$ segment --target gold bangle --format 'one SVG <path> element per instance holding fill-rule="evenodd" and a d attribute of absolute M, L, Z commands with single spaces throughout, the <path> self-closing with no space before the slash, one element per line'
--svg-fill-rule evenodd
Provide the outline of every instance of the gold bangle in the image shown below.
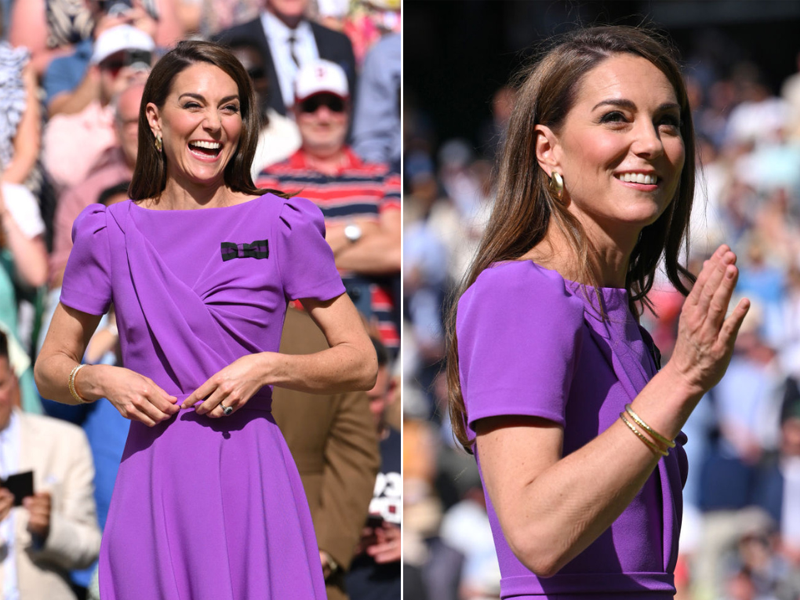
<path fill-rule="evenodd" d="M 90 403 L 91 401 L 86 399 L 81 396 L 77 390 L 75 385 L 75 381 L 77 374 L 82 368 L 86 366 L 85 364 L 77 364 L 72 370 L 69 376 L 68 382 L 68 386 L 70 393 L 74 399 L 81 403 Z"/>
<path fill-rule="evenodd" d="M 675 442 L 670 440 L 657 432 L 650 427 L 634 412 L 630 403 L 625 406 L 626 411 L 633 419 L 633 420 L 657 441 L 661 442 L 669 448 L 675 448 Z"/>
<path fill-rule="evenodd" d="M 668 456 L 668 451 L 658 446 L 641 433 L 632 423 L 625 418 L 625 413 L 621 411 L 620 416 L 621 420 L 628 426 L 635 435 L 640 438 L 642 442 L 646 444 L 652 451 L 663 456 Z"/>

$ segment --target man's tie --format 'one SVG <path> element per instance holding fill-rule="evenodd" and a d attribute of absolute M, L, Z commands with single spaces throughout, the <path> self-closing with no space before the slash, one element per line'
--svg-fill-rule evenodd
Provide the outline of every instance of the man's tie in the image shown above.
<path fill-rule="evenodd" d="M 288 38 L 290 53 L 292 59 L 298 69 L 300 68 L 300 64 L 295 51 L 295 46 L 296 38 L 292 32 Z"/>

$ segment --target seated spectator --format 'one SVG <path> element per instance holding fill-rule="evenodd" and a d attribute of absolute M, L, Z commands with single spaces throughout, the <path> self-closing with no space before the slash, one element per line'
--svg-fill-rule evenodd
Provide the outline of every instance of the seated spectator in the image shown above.
<path fill-rule="evenodd" d="M 352 600 L 392 600 L 400 598 L 401 588 L 401 519 L 402 515 L 401 434 L 387 425 L 385 414 L 392 396 L 389 357 L 386 349 L 378 340 L 373 339 L 378 359 L 379 370 L 375 386 L 368 392 L 370 406 L 379 440 L 382 466 L 375 482 L 373 497 L 369 507 L 369 516 L 362 532 L 347 580 L 347 588 Z"/>
<path fill-rule="evenodd" d="M 113 109 L 110 105 L 111 99 L 125 89 L 136 83 L 144 83 L 149 73 L 154 45 L 151 38 L 139 30 L 129 25 L 120 25 L 102 33 L 95 45 L 92 61 L 99 69 L 99 96 L 88 103 L 80 112 L 69 115 L 57 115 L 50 119 L 44 133 L 43 162 L 58 192 L 83 181 L 102 154 L 117 143 L 115 134 Z"/>
<path fill-rule="evenodd" d="M 401 34 L 389 34 L 382 38 L 367 55 L 359 83 L 359 101 L 356 107 L 353 126 L 353 148 L 364 161 L 389 163 L 397 173 L 400 169 L 400 139 L 401 135 L 400 118 L 401 48 Z"/>
<path fill-rule="evenodd" d="M 258 48 L 263 58 L 270 84 L 268 103 L 278 114 L 287 115 L 294 102 L 294 82 L 300 69 L 320 59 L 328 60 L 339 65 L 347 75 L 349 89 L 355 90 L 355 59 L 351 42 L 345 35 L 322 26 L 308 19 L 309 0 L 265 0 L 265 8 L 257 18 L 224 31 L 217 36 L 217 40 L 228 45 L 252 45 Z"/>
<path fill-rule="evenodd" d="M 255 182 L 259 173 L 266 167 L 286 159 L 300 148 L 301 142 L 299 131 L 293 120 L 280 114 L 268 105 L 268 96 L 270 83 L 264 63 L 264 59 L 257 47 L 246 43 L 234 42 L 229 48 L 240 61 L 247 71 L 253 83 L 262 115 L 261 131 L 259 135 L 257 148 L 251 168 L 251 174 Z"/>
<path fill-rule="evenodd" d="M 328 61 L 318 61 L 302 68 L 296 82 L 296 101 L 293 109 L 302 140 L 302 147 L 286 161 L 267 168 L 257 179 L 257 186 L 299 194 L 313 201 L 322 209 L 327 229 L 326 239 L 330 245 L 347 290 L 357 307 L 367 319 L 377 321 L 382 341 L 391 351 L 399 349 L 399 331 L 395 320 L 393 291 L 397 287 L 401 258 L 400 180 L 398 176 L 391 174 L 388 165 L 363 163 L 345 142 L 350 116 L 350 101 L 346 76 L 339 66 Z"/>
<path fill-rule="evenodd" d="M 51 418 L 22 412 L 18 409 L 19 395 L 18 382 L 10 366 L 7 338 L 0 333 L 0 456 L 0 475 L 5 478 L 18 473 L 33 472 L 33 494 L 25 497 L 21 506 L 15 507 L 14 495 L 5 488 L 0 488 L 0 528 L 3 594 L 5 598 L 45 598 L 49 600 L 74 600 L 75 596 L 68 583 L 67 573 L 69 569 L 88 566 L 99 554 L 100 537 L 92 494 L 94 471 L 86 437 L 79 428 Z"/>
<path fill-rule="evenodd" d="M 9 38 L 12 45 L 28 47 L 33 55 L 33 68 L 38 77 L 43 76 L 54 59 L 70 55 L 87 42 L 91 42 L 95 25 L 108 17 L 105 27 L 110 27 L 124 23 L 137 24 L 146 19 L 152 23 L 149 33 L 160 46 L 167 47 L 177 42 L 183 35 L 174 0 L 18 0 L 13 5 Z"/>
<path fill-rule="evenodd" d="M 72 246 L 72 239 L 71 235 L 73 222 L 84 208 L 98 201 L 99 193 L 115 184 L 131 179 L 136 160 L 138 145 L 138 117 L 144 86 L 140 82 L 122 91 L 111 105 L 114 115 L 114 136 L 115 146 L 109 149 L 85 179 L 75 186 L 65 191 L 59 198 L 54 221 L 54 245 L 50 260 L 50 285 L 52 289 L 60 288 L 61 280 Z"/>
<path fill-rule="evenodd" d="M 3 182 L 22 184 L 26 181 L 35 167 L 40 147 L 40 114 L 35 75 L 29 64 L 29 52 L 24 48 L 13 48 L 5 42 L 0 42 L 0 100 L 4 109 L 0 112 L 0 168 L 4 169 Z M 0 36 L 3 29 L 0 25 Z"/>

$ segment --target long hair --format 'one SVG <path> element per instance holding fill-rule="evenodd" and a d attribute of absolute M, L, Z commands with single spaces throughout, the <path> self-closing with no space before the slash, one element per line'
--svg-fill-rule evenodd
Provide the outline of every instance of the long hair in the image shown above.
<path fill-rule="evenodd" d="M 259 111 L 255 93 L 250 79 L 245 69 L 234 55 L 222 46 L 209 42 L 192 40 L 181 42 L 156 63 L 145 85 L 139 114 L 137 159 L 129 191 L 130 199 L 137 200 L 159 197 L 165 188 L 167 175 L 166 154 L 155 149 L 155 137 L 148 122 L 145 109 L 150 102 L 161 110 L 172 89 L 173 83 L 178 74 L 193 64 L 204 62 L 218 67 L 233 79 L 238 89 L 242 122 L 242 129 L 237 148 L 224 171 L 224 184 L 233 191 L 256 195 L 267 191 L 286 196 L 275 190 L 260 190 L 254 185 L 250 171 L 256 150 L 260 126 Z"/>
<path fill-rule="evenodd" d="M 680 131 L 685 147 L 685 162 L 674 197 L 658 220 L 644 228 L 630 258 L 625 286 L 629 293 L 632 311 L 650 304 L 647 299 L 659 260 L 663 255 L 667 277 L 684 296 L 689 292 L 683 279 L 693 283 L 695 277 L 677 261 L 684 239 L 688 244 L 689 223 L 695 183 L 695 146 L 690 107 L 674 49 L 668 41 L 652 31 L 624 26 L 605 26 L 578 30 L 560 36 L 539 61 L 521 71 L 516 81 L 518 99 L 509 122 L 506 144 L 498 167 L 496 201 L 475 258 L 462 283 L 457 298 L 473 283 L 480 273 L 493 263 L 518 259 L 544 239 L 551 223 L 563 233 L 577 258 L 582 280 L 598 287 L 595 256 L 579 222 L 549 189 L 547 173 L 537 164 L 535 125 L 545 125 L 557 133 L 575 103 L 579 88 L 586 75 L 610 56 L 625 53 L 643 57 L 663 72 L 674 88 L 680 108 Z M 455 330 L 457 304 L 454 300 L 449 312 L 447 327 L 447 371 L 451 424 L 456 438 L 467 450 L 471 450 L 465 427 L 466 412 L 460 384 L 457 339 Z"/>

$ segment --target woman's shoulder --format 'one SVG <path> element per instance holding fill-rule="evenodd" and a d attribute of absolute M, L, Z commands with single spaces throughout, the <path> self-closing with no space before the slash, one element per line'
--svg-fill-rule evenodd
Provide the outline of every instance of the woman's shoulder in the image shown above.
<path fill-rule="evenodd" d="M 529 260 L 497 263 L 484 270 L 460 298 L 458 306 L 458 321 L 462 323 L 475 318 L 482 320 L 481 315 L 492 314 L 492 319 L 507 318 L 523 322 L 558 322 L 559 326 L 577 328 L 583 323 L 584 305 L 570 290 L 565 280 L 558 272 L 544 268 Z"/>
<path fill-rule="evenodd" d="M 495 262 L 480 273 L 473 284 L 465 291 L 464 296 L 501 296 L 510 299 L 526 299 L 537 298 L 551 300 L 558 298 L 572 297 L 565 280 L 557 271 L 545 268 L 529 260 Z"/>

